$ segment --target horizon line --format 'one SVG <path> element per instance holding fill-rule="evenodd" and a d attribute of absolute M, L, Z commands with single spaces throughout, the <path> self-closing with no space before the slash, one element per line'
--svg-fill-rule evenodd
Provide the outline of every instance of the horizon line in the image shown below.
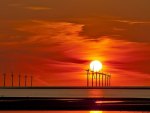
<path fill-rule="evenodd" d="M 150 89 L 150 86 L 109 86 L 105 87 L 107 86 L 100 87 L 96 87 L 88 86 L 89 87 L 85 86 L 31 86 L 33 87 L 29 86 L 24 87 L 26 86 L 19 86 L 21 87 L 16 86 L 12 87 L 13 86 L 4 86 L 6 87 L 1 86 L 0 89 Z"/>

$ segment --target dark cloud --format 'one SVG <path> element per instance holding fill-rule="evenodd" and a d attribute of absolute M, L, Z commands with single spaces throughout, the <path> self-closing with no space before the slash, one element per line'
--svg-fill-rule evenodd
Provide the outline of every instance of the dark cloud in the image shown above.
<path fill-rule="evenodd" d="M 8 21 L 22 21 L 33 20 L 33 19 L 37 20 L 42 19 L 40 20 L 57 21 L 64 21 L 73 23 L 77 23 L 84 24 L 83 30 L 81 34 L 86 36 L 93 40 L 104 36 L 108 36 L 116 39 L 120 39 L 132 41 L 141 41 L 145 42 L 150 41 L 148 37 L 150 37 L 149 30 L 150 30 L 150 26 L 149 21 L 150 21 L 150 17 L 148 13 L 150 10 L 150 6 L 149 8 L 150 1 L 148 0 L 128 0 L 124 1 L 116 0 L 92 0 L 94 1 L 88 0 L 60 0 L 45 0 L 44 2 L 41 0 L 36 1 L 34 0 L 21 0 L 23 1 L 18 0 L 10 1 L 11 0 L 1 1 L 1 7 L 0 11 L 3 13 L 0 13 L 0 21 L 1 19 L 6 24 L 2 26 L 4 34 L 6 34 L 6 31 L 10 31 L 9 25 L 10 24 L 6 22 Z M 12 32 L 7 32 L 10 33 L 15 31 L 11 31 Z"/>
<path fill-rule="evenodd" d="M 85 25 L 81 34 L 81 35 L 85 35 L 90 39 L 98 39 L 102 37 L 107 36 L 115 39 L 131 41 L 136 42 L 150 42 L 150 32 L 149 34 L 150 28 L 150 22 L 148 21 L 136 21 L 122 20 L 118 20 L 114 21 L 110 19 L 112 18 L 108 18 L 104 20 L 103 20 L 99 18 L 97 19 L 93 19 L 89 20 L 89 23 L 85 23 Z"/>

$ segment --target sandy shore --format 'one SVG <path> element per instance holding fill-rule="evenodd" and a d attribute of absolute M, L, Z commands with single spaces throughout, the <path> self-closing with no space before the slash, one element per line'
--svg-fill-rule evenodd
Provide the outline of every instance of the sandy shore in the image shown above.
<path fill-rule="evenodd" d="M 1 97 L 0 100 L 0 110 L 95 110 L 114 111 L 150 111 L 150 99 L 131 98 L 56 98 L 38 97 Z"/>

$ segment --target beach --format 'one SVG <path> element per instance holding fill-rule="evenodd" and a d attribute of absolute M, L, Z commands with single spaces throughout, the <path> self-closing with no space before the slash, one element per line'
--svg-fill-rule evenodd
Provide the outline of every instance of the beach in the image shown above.
<path fill-rule="evenodd" d="M 36 87 L 28 88 L 30 87 L 22 88 L 15 87 L 13 88 L 8 87 L 6 88 L 1 88 L 0 91 L 1 98 L 0 99 L 0 110 L 95 110 L 116 111 L 150 111 L 150 88 L 148 87 L 109 87 L 97 88 L 77 87 Z"/>

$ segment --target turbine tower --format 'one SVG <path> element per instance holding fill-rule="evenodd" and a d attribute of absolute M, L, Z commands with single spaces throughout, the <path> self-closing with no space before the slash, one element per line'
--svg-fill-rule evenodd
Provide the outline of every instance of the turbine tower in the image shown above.
<path fill-rule="evenodd" d="M 3 87 L 7 86 L 6 85 L 5 81 L 6 83 L 6 73 L 4 73 L 3 76 Z"/>
<path fill-rule="evenodd" d="M 107 86 L 107 75 L 109 74 L 105 74 L 105 86 Z"/>
<path fill-rule="evenodd" d="M 87 71 L 87 86 L 89 86 L 89 78 L 90 72 L 89 74 L 89 69 L 85 71 Z"/>
<path fill-rule="evenodd" d="M 32 85 L 33 76 L 31 74 L 31 88 L 33 84 Z"/>
<path fill-rule="evenodd" d="M 96 88 L 97 86 L 97 71 L 96 73 Z"/>
<path fill-rule="evenodd" d="M 109 74 L 108 73 L 107 80 L 107 86 L 110 86 L 110 79 L 111 75 Z"/>
<path fill-rule="evenodd" d="M 23 76 L 25 77 L 25 88 L 27 85 L 27 75 Z"/>
<path fill-rule="evenodd" d="M 111 86 L 111 73 L 109 76 L 109 86 Z"/>
<path fill-rule="evenodd" d="M 18 82 L 20 88 L 21 85 L 20 83 L 21 81 L 21 75 L 19 73 L 19 79 L 18 80 L 19 84 Z"/>
<path fill-rule="evenodd" d="M 101 78 L 100 74 L 101 75 L 100 71 L 98 74 L 99 74 L 99 87 L 102 85 L 100 84 L 101 82 L 100 83 Z"/>
<path fill-rule="evenodd" d="M 104 73 L 102 73 L 102 86 L 103 88 L 103 83 L 104 83 L 103 79 L 104 77 Z"/>
<path fill-rule="evenodd" d="M 12 83 L 12 88 L 14 84 L 13 85 L 13 81 L 14 77 L 13 79 L 14 76 L 12 71 L 11 77 Z"/>
<path fill-rule="evenodd" d="M 93 82 L 94 82 L 93 78 L 94 80 L 94 71 L 92 71 L 92 86 L 93 88 L 94 84 Z"/>

